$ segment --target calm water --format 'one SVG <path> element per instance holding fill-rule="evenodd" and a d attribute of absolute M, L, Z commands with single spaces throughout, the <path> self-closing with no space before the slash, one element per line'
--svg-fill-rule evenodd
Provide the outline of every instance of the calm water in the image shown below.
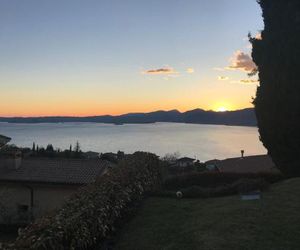
<path fill-rule="evenodd" d="M 221 159 L 231 157 L 235 157 L 240 155 L 240 150 L 244 149 L 246 155 L 263 154 L 267 152 L 259 140 L 257 128 L 249 127 L 237 127 L 213 125 L 203 125 L 168 123 L 144 124 L 128 124 L 120 126 L 107 124 L 85 123 L 32 124 L 16 124 L 0 123 L 0 134 L 11 137 L 14 144 L 25 147 L 31 147 L 33 142 L 41 146 L 45 146 L 49 143 L 53 144 L 55 148 L 65 149 L 79 141 L 83 151 L 91 150 L 98 152 L 115 152 L 119 150 L 129 153 L 140 150 L 152 152 L 162 156 L 168 153 L 179 152 L 181 156 L 186 156 L 195 157 L 203 161 L 215 158 Z"/>

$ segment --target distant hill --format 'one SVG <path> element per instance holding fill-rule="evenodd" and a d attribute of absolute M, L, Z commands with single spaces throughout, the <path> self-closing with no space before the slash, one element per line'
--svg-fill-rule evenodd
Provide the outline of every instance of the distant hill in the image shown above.
<path fill-rule="evenodd" d="M 121 124 L 131 123 L 140 124 L 144 123 L 167 122 L 187 123 L 198 124 L 212 124 L 238 126 L 256 126 L 256 118 L 253 108 L 248 108 L 246 109 L 231 111 L 221 112 L 207 111 L 200 109 L 191 110 L 186 112 L 179 112 L 178 110 L 162 111 L 158 111 L 147 113 L 130 113 L 117 116 L 106 115 L 102 116 L 76 117 L 60 117 L 56 116 L 46 117 L 14 117 L 10 118 L 6 117 L 0 117 L 0 122 L 19 123 L 49 123 L 72 122 L 88 122 Z"/>

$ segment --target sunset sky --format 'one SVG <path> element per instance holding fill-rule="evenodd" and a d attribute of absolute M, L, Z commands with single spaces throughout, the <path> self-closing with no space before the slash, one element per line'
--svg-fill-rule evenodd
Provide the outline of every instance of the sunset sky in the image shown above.
<path fill-rule="evenodd" d="M 251 50 L 247 37 L 249 31 L 254 35 L 264 28 L 260 9 L 255 0 L 70 0 L 25 0 L 0 0 L 0 116 L 99 115 L 176 109 L 183 111 L 198 108 L 218 110 L 232 110 L 251 107 L 251 97 L 255 95 L 257 77 L 248 78 L 247 74 L 254 66 L 250 58 Z"/>

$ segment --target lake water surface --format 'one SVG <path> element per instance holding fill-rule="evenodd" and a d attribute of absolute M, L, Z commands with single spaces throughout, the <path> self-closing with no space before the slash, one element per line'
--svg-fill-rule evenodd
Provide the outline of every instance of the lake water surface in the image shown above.
<path fill-rule="evenodd" d="M 110 124 L 84 123 L 64 123 L 42 124 L 18 124 L 0 123 L 0 134 L 8 136 L 12 138 L 11 143 L 24 147 L 31 147 L 33 142 L 41 146 L 45 146 L 50 143 L 56 148 L 67 149 L 71 143 L 73 146 L 78 140 L 83 151 L 110 152 L 124 151 L 130 153 L 137 151 L 146 151 L 155 153 L 158 155 L 163 156 L 167 153 L 179 152 L 181 156 L 195 157 L 200 160 L 204 161 L 215 158 L 222 159 L 230 157 L 236 157 L 240 155 L 240 150 L 244 149 L 246 155 L 265 154 L 266 150 L 260 141 L 257 128 L 253 127 L 222 126 L 218 125 L 207 125 L 189 124 L 171 123 L 137 124 L 114 125 Z"/>

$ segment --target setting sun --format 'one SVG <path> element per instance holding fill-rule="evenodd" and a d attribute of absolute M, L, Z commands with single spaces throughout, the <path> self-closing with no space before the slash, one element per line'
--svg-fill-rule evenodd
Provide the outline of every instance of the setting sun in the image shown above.
<path fill-rule="evenodd" d="M 225 101 L 221 101 L 216 103 L 215 103 L 212 108 L 213 111 L 220 112 L 224 112 L 238 109 L 238 107 L 234 105 L 230 104 L 228 104 L 230 103 Z"/>
<path fill-rule="evenodd" d="M 229 110 L 225 107 L 223 106 L 216 109 L 218 110 L 215 111 L 220 112 L 225 112 Z"/>

